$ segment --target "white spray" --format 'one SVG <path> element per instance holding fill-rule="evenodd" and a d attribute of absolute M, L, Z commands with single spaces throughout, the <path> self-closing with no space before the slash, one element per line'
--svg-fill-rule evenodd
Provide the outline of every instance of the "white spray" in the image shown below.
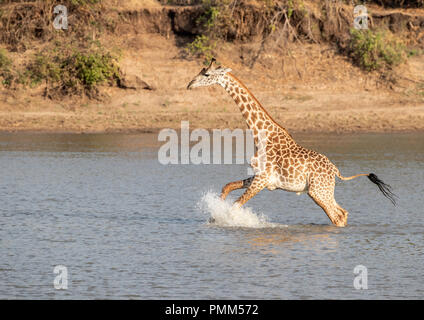
<path fill-rule="evenodd" d="M 284 225 L 269 223 L 267 218 L 263 213 L 256 214 L 249 208 L 245 206 L 244 207 L 240 207 L 233 205 L 232 200 L 222 200 L 215 192 L 207 192 L 202 198 L 198 205 L 202 211 L 210 215 L 209 223 L 213 225 L 228 227 L 237 227 L 260 228 L 280 227 Z"/>

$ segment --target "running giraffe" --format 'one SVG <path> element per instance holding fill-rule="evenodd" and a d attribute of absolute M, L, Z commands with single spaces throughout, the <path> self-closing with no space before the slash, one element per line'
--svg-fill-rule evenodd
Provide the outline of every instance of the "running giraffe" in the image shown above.
<path fill-rule="evenodd" d="M 270 116 L 244 84 L 231 73 L 231 69 L 223 67 L 213 67 L 214 60 L 213 58 L 208 68 L 203 68 L 197 76 L 188 84 L 187 89 L 218 84 L 226 90 L 238 106 L 249 128 L 252 132 L 257 151 L 251 162 L 255 175 L 249 178 L 229 183 L 223 187 L 221 196 L 222 200 L 233 190 L 245 188 L 247 189 L 234 204 L 241 206 L 266 187 L 270 190 L 279 189 L 300 193 L 306 192 L 325 212 L 333 224 L 340 227 L 347 226 L 348 212 L 336 203 L 334 198 L 335 176 L 343 180 L 350 180 L 360 176 L 367 176 L 370 181 L 377 185 L 383 194 L 395 205 L 395 196 L 391 191 L 391 187 L 383 182 L 374 173 L 364 174 L 359 174 L 349 177 L 343 177 L 337 168 L 326 156 L 305 148 L 296 143 L 292 136 Z"/>

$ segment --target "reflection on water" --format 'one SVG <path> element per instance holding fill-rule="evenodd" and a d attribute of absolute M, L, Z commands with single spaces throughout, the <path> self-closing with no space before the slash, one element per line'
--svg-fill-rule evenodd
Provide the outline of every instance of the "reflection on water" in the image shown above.
<path fill-rule="evenodd" d="M 280 191 L 263 191 L 248 202 L 242 210 L 234 211 L 230 205 L 243 191 L 234 191 L 225 202 L 217 201 L 217 195 L 225 183 L 246 177 L 246 165 L 161 165 L 157 159 L 157 151 L 161 144 L 155 134 L 74 135 L 70 134 L 0 134 L 0 298 L 62 298 L 79 299 L 103 298 L 142 299 L 159 298 L 238 299 L 336 298 L 357 299 L 422 298 L 423 294 L 424 186 L 424 134 L 294 135 L 300 144 L 326 154 L 346 177 L 361 172 L 374 172 L 393 187 L 400 200 L 396 208 L 366 178 L 336 183 L 336 200 L 350 212 L 347 228 L 333 227 L 322 210 L 315 205 L 308 196 Z M 69 285 L 68 290 L 55 290 L 53 269 L 57 264 L 68 267 Z M 362 264 L 368 268 L 368 290 L 353 289 L 354 267 Z M 215 223 L 207 222 L 213 216 Z"/>
<path fill-rule="evenodd" d="M 337 249 L 338 246 L 336 237 L 332 237 L 332 233 L 337 233 L 333 226 L 320 226 L 318 233 L 317 230 L 314 231 L 306 226 L 290 226 L 288 229 L 283 231 L 278 229 L 276 231 L 274 228 L 268 229 L 263 233 L 246 233 L 246 241 L 253 246 L 266 247 L 285 247 L 293 245 L 295 242 L 309 248 L 314 248 L 318 250 L 322 249 L 325 243 L 326 250 Z"/>

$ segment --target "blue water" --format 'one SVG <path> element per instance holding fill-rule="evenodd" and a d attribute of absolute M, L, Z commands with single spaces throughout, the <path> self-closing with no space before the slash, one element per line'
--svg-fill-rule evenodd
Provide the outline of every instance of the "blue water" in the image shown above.
<path fill-rule="evenodd" d="M 217 196 L 225 183 L 247 177 L 247 165 L 161 165 L 157 158 L 159 144 L 156 134 L 124 135 L 0 134 L 0 299 L 104 299 L 321 299 L 422 298 L 424 289 L 424 134 L 293 135 L 301 145 L 326 154 L 345 176 L 363 172 L 373 172 L 392 186 L 399 199 L 396 208 L 365 178 L 336 183 L 336 201 L 349 212 L 348 226 L 344 229 L 332 226 L 326 215 L 308 196 L 280 191 L 263 191 L 246 204 L 246 226 L 211 224 L 207 220 L 215 213 L 225 218 L 226 211 L 242 191 L 234 191 L 227 203 L 220 203 Z M 367 271 L 367 289 L 354 289 L 354 267 L 364 265 Z M 56 289 L 54 268 L 60 264 L 67 269 L 67 289 Z"/>

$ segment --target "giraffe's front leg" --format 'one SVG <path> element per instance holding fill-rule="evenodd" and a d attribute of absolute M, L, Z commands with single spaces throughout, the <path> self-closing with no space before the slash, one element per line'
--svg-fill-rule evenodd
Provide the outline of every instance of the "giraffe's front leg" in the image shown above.
<path fill-rule="evenodd" d="M 266 187 L 266 179 L 263 178 L 265 177 L 259 176 L 255 176 L 247 189 L 239 198 L 234 204 L 240 207 L 243 205 L 250 199 Z"/>
<path fill-rule="evenodd" d="M 244 188 L 249 188 L 249 190 L 252 183 L 256 176 L 252 176 L 252 177 L 242 180 L 231 182 L 225 185 L 222 189 L 221 195 L 221 199 L 224 200 L 231 191 Z M 214 223 L 215 219 L 211 217 L 209 220 L 210 223 Z M 246 200 L 242 203 L 244 203 L 248 200 Z"/>
<path fill-rule="evenodd" d="M 225 200 L 225 199 L 230 192 L 234 190 L 245 188 L 248 188 L 252 182 L 254 178 L 255 177 L 252 177 L 242 180 L 231 182 L 225 185 L 222 189 L 221 195 L 221 199 Z"/>

